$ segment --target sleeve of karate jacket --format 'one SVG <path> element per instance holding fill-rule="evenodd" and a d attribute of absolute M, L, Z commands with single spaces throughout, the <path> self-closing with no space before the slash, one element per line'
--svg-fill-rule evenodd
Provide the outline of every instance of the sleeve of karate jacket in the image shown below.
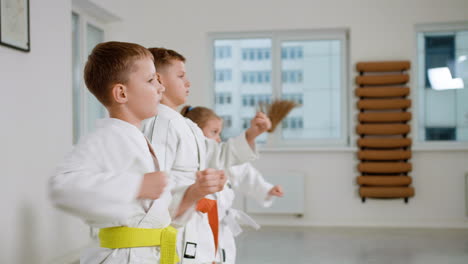
<path fill-rule="evenodd" d="M 128 212 L 132 212 L 143 178 L 144 172 L 140 171 L 142 167 L 139 160 L 132 160 L 127 162 L 127 164 L 114 164 L 123 169 L 110 171 L 103 168 L 102 162 L 113 162 L 103 160 L 106 153 L 99 148 L 99 142 L 90 140 L 82 144 L 78 144 L 75 148 L 58 167 L 55 174 L 50 180 L 49 185 L 50 197 L 55 206 L 84 219 L 88 221 L 97 222 L 110 222 L 126 220 L 129 217 Z"/>
<path fill-rule="evenodd" d="M 206 138 L 207 158 L 207 167 L 210 168 L 224 169 L 250 161 L 252 161 L 258 158 L 258 153 L 255 147 L 253 150 L 247 142 L 245 132 L 238 136 L 230 139 L 226 142 L 218 143 L 214 140 Z"/>
<path fill-rule="evenodd" d="M 229 178 L 232 182 L 234 190 L 242 193 L 250 197 L 255 199 L 259 204 L 265 207 L 270 207 L 274 201 L 274 197 L 269 195 L 269 192 L 274 186 L 266 181 L 258 170 L 253 167 L 250 163 L 244 163 L 244 164 L 236 166 L 229 168 L 228 172 Z"/>

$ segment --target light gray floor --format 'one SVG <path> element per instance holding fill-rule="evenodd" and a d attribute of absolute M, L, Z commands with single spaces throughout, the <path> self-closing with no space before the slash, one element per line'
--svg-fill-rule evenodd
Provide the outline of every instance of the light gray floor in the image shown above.
<path fill-rule="evenodd" d="M 468 264 L 468 229 L 407 229 L 373 228 L 278 228 L 264 227 L 258 231 L 245 230 L 237 239 L 238 256 L 236 264 L 371 264 Z"/>

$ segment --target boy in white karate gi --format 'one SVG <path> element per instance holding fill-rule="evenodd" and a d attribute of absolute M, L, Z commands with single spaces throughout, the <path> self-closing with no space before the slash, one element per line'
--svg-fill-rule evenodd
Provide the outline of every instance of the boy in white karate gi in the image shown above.
<path fill-rule="evenodd" d="M 84 71 L 84 77 L 87 87 L 106 108 L 110 117 L 100 120 L 96 130 L 81 140 L 59 166 L 56 173 L 50 180 L 50 198 L 56 206 L 84 220 L 93 228 L 99 228 L 99 244 L 85 251 L 82 255 L 80 263 L 122 263 L 173 264 L 178 261 L 176 253 L 176 229 L 170 226 L 171 218 L 169 207 L 176 208 L 179 216 L 184 212 L 178 209 L 191 199 L 191 193 L 211 193 L 221 189 L 225 179 L 222 173 L 212 170 L 197 173 L 197 181 L 188 193 L 184 190 L 172 197 L 169 188 L 174 184 L 167 180 L 166 174 L 160 170 L 158 160 L 150 144 L 140 130 L 141 123 L 145 119 L 155 115 L 164 87 L 158 82 L 152 54 L 145 48 L 137 44 L 120 42 L 105 42 L 97 45 L 89 56 Z"/>
<path fill-rule="evenodd" d="M 258 170 L 256 170 L 249 162 L 229 168 L 225 171 L 228 178 L 227 187 L 218 193 L 220 229 L 219 234 L 219 244 L 223 257 L 223 263 L 234 264 L 236 257 L 235 237 L 239 235 L 242 231 L 240 224 L 248 225 L 258 230 L 259 225 L 244 212 L 232 208 L 233 203 L 236 191 L 256 200 L 259 204 L 265 207 L 271 206 L 273 202 L 273 197 L 283 197 L 283 191 L 280 185 L 274 186 L 266 181 Z M 196 123 L 201 129 L 206 137 L 214 140 L 219 143 L 221 142 L 221 134 L 223 127 L 223 120 L 211 109 L 204 107 L 197 107 L 185 106 L 181 111 L 182 115 Z"/>
<path fill-rule="evenodd" d="M 174 196 L 178 191 L 179 187 L 183 188 L 194 183 L 196 179 L 194 172 L 207 168 L 226 168 L 252 160 L 258 156 L 255 150 L 255 137 L 266 131 L 271 127 L 271 123 L 267 116 L 262 113 L 258 113 L 251 123 L 251 127 L 244 133 L 223 144 L 218 143 L 205 137 L 199 127 L 191 121 L 185 118 L 177 111 L 178 107 L 184 104 L 189 93 L 190 83 L 187 78 L 185 68 L 185 58 L 175 51 L 162 48 L 149 48 L 155 59 L 158 79 L 166 89 L 160 104 L 157 117 L 145 121 L 143 130 L 145 134 L 151 141 L 156 150 L 162 166 L 169 173 L 169 177 L 175 181 Z M 212 195 L 193 197 L 193 205 L 189 211 L 196 211 L 185 227 L 179 229 L 178 249 L 181 257 L 181 263 L 186 264 L 197 263 L 195 264 L 222 262 L 222 258 L 218 245 L 219 220 L 218 215 L 217 194 Z"/>

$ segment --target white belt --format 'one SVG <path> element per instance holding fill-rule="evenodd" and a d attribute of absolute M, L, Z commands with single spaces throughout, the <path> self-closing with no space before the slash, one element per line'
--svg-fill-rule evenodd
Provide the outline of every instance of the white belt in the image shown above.
<path fill-rule="evenodd" d="M 242 231 L 241 225 L 244 225 L 249 226 L 257 230 L 261 227 L 251 218 L 251 217 L 244 212 L 243 211 L 230 208 L 231 209 L 227 210 L 226 215 L 223 219 L 222 222 L 228 226 L 231 230 L 234 236 L 238 236 Z"/>

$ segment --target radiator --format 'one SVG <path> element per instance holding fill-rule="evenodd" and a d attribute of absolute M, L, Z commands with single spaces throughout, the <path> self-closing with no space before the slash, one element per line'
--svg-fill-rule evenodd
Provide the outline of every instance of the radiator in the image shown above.
<path fill-rule="evenodd" d="M 245 209 L 247 213 L 262 214 L 282 214 L 295 215 L 299 217 L 302 217 L 304 213 L 304 194 L 305 180 L 304 174 L 296 172 L 286 171 L 282 172 L 280 171 L 277 171 L 264 174 L 265 179 L 269 182 L 275 185 L 281 185 L 285 194 L 284 197 L 278 198 L 276 199 L 271 207 L 267 208 L 263 208 L 262 206 L 258 205 L 256 201 L 248 197 L 244 198 Z"/>

